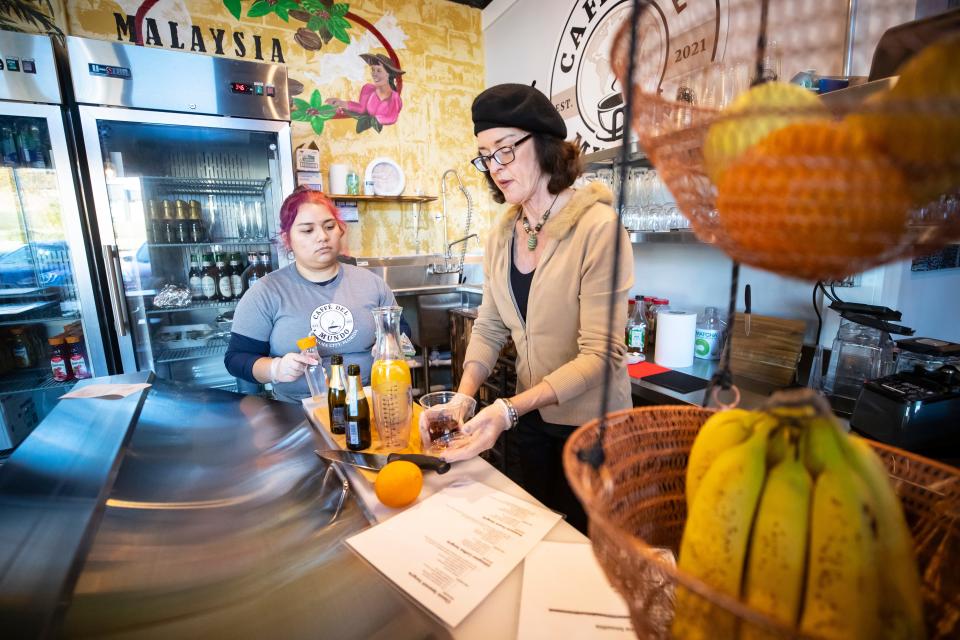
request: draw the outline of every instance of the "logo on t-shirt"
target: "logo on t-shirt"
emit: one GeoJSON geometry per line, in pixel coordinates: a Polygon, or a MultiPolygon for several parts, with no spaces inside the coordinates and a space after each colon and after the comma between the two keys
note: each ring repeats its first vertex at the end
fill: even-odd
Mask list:
{"type": "Polygon", "coordinates": [[[328,345],[337,345],[347,341],[351,338],[354,331],[354,320],[351,311],[345,306],[334,303],[318,306],[311,315],[311,328],[319,341],[328,345]]]}

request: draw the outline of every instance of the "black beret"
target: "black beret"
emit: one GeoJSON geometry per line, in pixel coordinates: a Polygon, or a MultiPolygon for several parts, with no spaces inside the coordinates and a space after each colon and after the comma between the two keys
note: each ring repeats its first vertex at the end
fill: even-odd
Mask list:
{"type": "Polygon", "coordinates": [[[566,139],[567,129],[563,119],[549,99],[538,90],[530,86],[510,83],[497,85],[487,89],[477,96],[472,105],[472,114],[475,135],[485,130],[498,127],[514,127],[533,133],[547,134],[562,139],[566,139]]]}

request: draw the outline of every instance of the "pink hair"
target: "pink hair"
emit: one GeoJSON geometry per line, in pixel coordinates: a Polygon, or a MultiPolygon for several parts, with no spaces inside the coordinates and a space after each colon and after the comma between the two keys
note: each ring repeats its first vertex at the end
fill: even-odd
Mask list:
{"type": "Polygon", "coordinates": [[[336,221],[342,233],[346,234],[347,227],[339,211],[331,199],[322,192],[305,187],[298,187],[283,202],[280,209],[280,235],[285,248],[289,251],[289,232],[302,206],[306,204],[313,204],[318,205],[328,210],[336,221]]]}

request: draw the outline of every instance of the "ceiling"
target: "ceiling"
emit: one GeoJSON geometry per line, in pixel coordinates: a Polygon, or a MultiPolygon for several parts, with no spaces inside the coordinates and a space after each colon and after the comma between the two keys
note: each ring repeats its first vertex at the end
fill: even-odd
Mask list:
{"type": "Polygon", "coordinates": [[[476,8],[483,9],[487,7],[493,0],[449,0],[453,2],[476,8]]]}

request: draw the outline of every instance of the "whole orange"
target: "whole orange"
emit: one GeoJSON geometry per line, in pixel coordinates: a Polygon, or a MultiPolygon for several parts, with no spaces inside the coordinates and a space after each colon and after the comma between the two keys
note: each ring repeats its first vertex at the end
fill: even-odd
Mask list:
{"type": "Polygon", "coordinates": [[[862,129],[842,122],[820,121],[791,124],[768,135],[729,166],[718,184],[717,208],[722,235],[717,242],[734,260],[800,279],[819,280],[839,278],[880,264],[904,236],[910,200],[904,178],[891,161],[868,143],[862,129]]]}
{"type": "Polygon", "coordinates": [[[374,484],[375,492],[379,500],[385,505],[392,508],[399,508],[404,507],[416,500],[420,493],[423,483],[423,476],[419,467],[410,461],[398,460],[387,464],[379,471],[374,484]]]}

